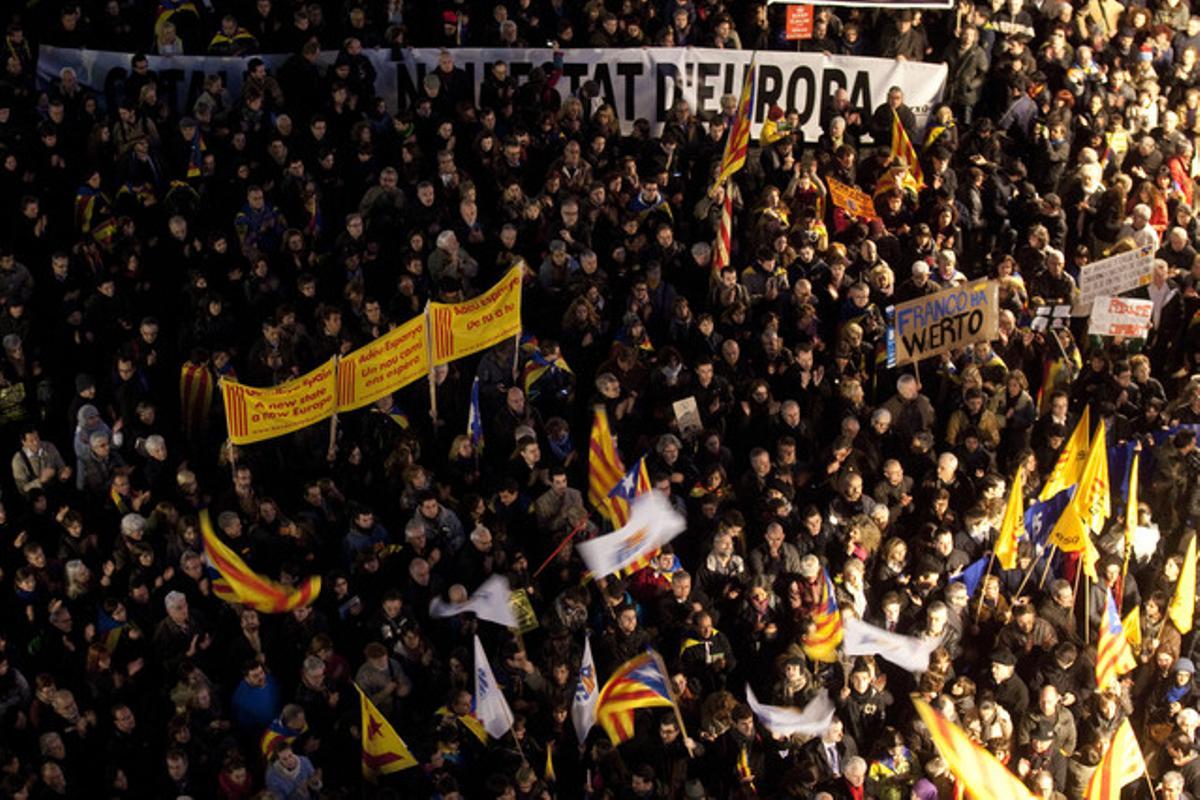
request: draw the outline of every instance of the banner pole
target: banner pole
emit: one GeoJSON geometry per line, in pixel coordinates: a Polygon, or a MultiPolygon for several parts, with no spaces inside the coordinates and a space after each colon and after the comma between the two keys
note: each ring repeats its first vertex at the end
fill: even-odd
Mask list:
{"type": "MultiPolygon", "coordinates": [[[[437,408],[436,383],[434,372],[435,367],[433,360],[432,335],[426,335],[426,346],[428,355],[429,369],[428,378],[430,402],[430,413],[435,435],[438,425],[438,412],[437,408]]],[[[430,331],[430,303],[428,300],[424,311],[426,330],[430,331]]]]}
{"type": "MultiPolygon", "coordinates": [[[[338,413],[336,403],[335,409],[330,418],[329,437],[327,451],[327,461],[332,464],[336,459],[337,453],[337,446],[336,442],[338,423],[338,413]]],[[[340,354],[334,354],[333,372],[336,380],[339,371],[340,359],[340,354]]]]}
{"type": "Polygon", "coordinates": [[[518,331],[514,336],[514,351],[512,365],[512,378],[514,382],[519,381],[519,365],[520,353],[521,331],[518,331]]]}

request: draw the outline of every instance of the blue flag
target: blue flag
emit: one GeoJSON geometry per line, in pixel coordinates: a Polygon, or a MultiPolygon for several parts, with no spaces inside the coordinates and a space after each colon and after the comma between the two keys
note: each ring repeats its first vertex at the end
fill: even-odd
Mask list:
{"type": "Polygon", "coordinates": [[[1075,489],[1074,485],[1061,491],[1051,498],[1034,504],[1025,512],[1024,523],[1025,528],[1032,541],[1037,545],[1044,546],[1051,531],[1073,496],[1075,489]]]}
{"type": "Polygon", "coordinates": [[[966,586],[969,596],[973,596],[987,570],[988,564],[991,557],[990,552],[968,566],[957,576],[951,579],[953,581],[960,581],[966,586]]]}
{"type": "Polygon", "coordinates": [[[479,401],[479,379],[477,376],[472,383],[467,430],[468,435],[477,455],[482,451],[484,436],[479,401]]]}

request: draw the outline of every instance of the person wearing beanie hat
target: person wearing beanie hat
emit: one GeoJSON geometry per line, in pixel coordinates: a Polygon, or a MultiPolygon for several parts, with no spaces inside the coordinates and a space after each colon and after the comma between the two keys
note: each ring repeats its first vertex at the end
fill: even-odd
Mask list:
{"type": "Polygon", "coordinates": [[[996,701],[1006,708],[1014,720],[1022,717],[1029,705],[1030,699],[1029,691],[1023,679],[1016,674],[1017,658],[1011,650],[1005,647],[1000,647],[992,652],[989,675],[981,682],[981,687],[991,689],[996,701]]]}

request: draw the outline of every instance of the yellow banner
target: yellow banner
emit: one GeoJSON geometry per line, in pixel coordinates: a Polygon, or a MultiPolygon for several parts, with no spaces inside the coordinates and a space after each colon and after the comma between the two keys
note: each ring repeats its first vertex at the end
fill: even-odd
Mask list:
{"type": "Polygon", "coordinates": [[[843,210],[847,215],[869,220],[878,218],[875,210],[873,201],[867,193],[855,187],[847,185],[829,177],[827,181],[831,199],[833,205],[843,210]]]}
{"type": "Polygon", "coordinates": [[[312,371],[278,386],[266,388],[251,387],[228,380],[221,381],[229,435],[235,444],[247,444],[290,433],[329,417],[337,411],[337,384],[334,358],[312,371]]]}
{"type": "Polygon", "coordinates": [[[521,287],[523,267],[519,265],[514,267],[495,285],[487,292],[469,300],[454,304],[429,303],[429,328],[432,344],[432,365],[440,365],[485,349],[506,338],[514,336],[521,331],[521,287]]]}
{"type": "Polygon", "coordinates": [[[338,365],[338,411],[348,411],[365,406],[425,376],[429,370],[425,319],[423,315],[415,318],[342,358],[338,365]]]}

